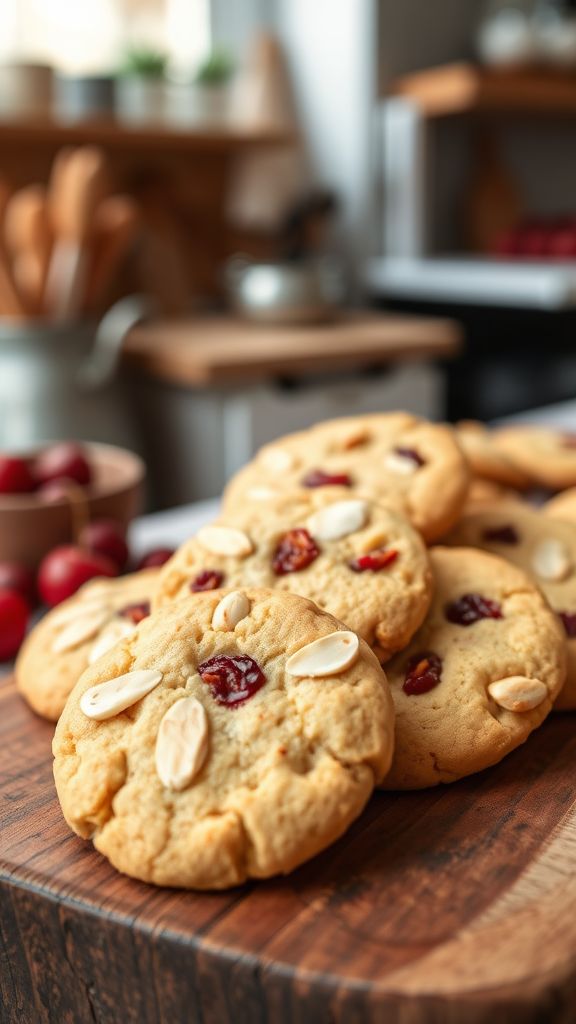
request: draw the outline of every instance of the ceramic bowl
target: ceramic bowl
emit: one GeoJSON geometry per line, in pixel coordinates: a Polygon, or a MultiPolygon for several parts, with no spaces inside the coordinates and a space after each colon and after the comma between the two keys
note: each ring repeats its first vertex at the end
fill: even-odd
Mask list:
{"type": "MultiPolygon", "coordinates": [[[[47,501],[38,494],[0,495],[0,560],[18,561],[34,568],[48,551],[60,544],[73,542],[75,529],[84,521],[102,518],[112,518],[127,526],[140,509],[145,475],[145,464],[137,455],[127,450],[103,444],[85,443],[84,447],[93,472],[93,481],[86,489],[72,485],[65,498],[47,501]]],[[[32,460],[41,448],[27,453],[25,457],[32,460]]]]}

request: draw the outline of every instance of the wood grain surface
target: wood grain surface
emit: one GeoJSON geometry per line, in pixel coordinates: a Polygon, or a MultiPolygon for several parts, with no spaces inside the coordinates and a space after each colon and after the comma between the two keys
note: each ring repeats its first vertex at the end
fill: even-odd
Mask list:
{"type": "Polygon", "coordinates": [[[34,717],[19,699],[9,678],[0,687],[0,775],[2,822],[0,837],[0,989],[3,1023],[17,1024],[376,1024],[573,1024],[576,1016],[576,719],[570,715],[552,717],[524,746],[495,768],[454,785],[422,793],[376,794],[362,817],[334,847],[285,879],[249,885],[225,893],[201,894],[156,889],[120,876],[87,844],[71,834],[63,822],[52,784],[49,725],[34,717]]]}
{"type": "Polygon", "coordinates": [[[457,324],[447,319],[373,313],[352,313],[327,324],[307,327],[293,327],[255,324],[230,316],[199,317],[173,321],[160,321],[136,327],[127,338],[124,351],[128,364],[175,385],[205,386],[284,375],[295,376],[413,360],[452,357],[460,350],[461,332],[457,324]]]}

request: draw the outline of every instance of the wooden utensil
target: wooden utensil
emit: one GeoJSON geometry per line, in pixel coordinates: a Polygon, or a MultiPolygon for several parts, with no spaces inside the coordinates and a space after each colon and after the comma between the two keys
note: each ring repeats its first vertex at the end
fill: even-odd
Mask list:
{"type": "Polygon", "coordinates": [[[136,235],[140,221],[137,204],[128,196],[116,195],[105,198],[95,210],[91,264],[86,296],[85,309],[90,312],[101,312],[105,306],[114,277],[136,235]]]}
{"type": "Polygon", "coordinates": [[[88,243],[94,211],[104,192],[106,175],[106,161],[102,151],[94,147],[82,147],[65,156],[51,184],[50,197],[50,212],[55,238],[46,287],[46,305],[56,319],[66,319],[79,315],[85,295],[89,261],[88,243]]]}
{"type": "Polygon", "coordinates": [[[10,200],[11,191],[7,183],[0,179],[0,316],[15,317],[22,317],[26,315],[26,306],[13,277],[9,258],[4,240],[4,222],[6,209],[10,200]]]}
{"type": "Polygon", "coordinates": [[[30,309],[36,313],[42,312],[42,304],[52,245],[52,235],[48,215],[46,189],[40,185],[31,185],[13,194],[7,204],[4,221],[4,236],[8,254],[11,258],[15,282],[30,309]]]}

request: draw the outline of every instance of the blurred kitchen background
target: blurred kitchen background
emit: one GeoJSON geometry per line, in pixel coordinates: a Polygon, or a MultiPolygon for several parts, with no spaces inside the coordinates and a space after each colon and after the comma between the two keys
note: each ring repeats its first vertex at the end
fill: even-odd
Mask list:
{"type": "Polygon", "coordinates": [[[131,448],[145,456],[149,474],[149,508],[159,508],[218,494],[227,478],[266,440],[326,417],[401,406],[434,418],[498,418],[576,397],[576,0],[285,0],[1,0],[0,19],[0,449],[17,451],[56,437],[103,441],[131,448]]]}

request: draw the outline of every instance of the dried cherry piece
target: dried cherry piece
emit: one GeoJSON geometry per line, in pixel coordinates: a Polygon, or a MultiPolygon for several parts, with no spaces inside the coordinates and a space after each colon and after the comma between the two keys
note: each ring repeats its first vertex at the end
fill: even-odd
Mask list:
{"type": "Polygon", "coordinates": [[[375,549],[367,553],[356,558],[349,562],[349,566],[354,572],[375,571],[379,571],[395,562],[398,557],[399,552],[394,549],[375,549]]]}
{"type": "Polygon", "coordinates": [[[422,457],[416,449],[401,447],[395,447],[394,452],[402,458],[408,459],[415,463],[419,468],[426,464],[426,460],[422,457]]]}
{"type": "Polygon", "coordinates": [[[193,592],[202,592],[217,589],[222,585],[224,578],[223,574],[214,569],[209,569],[201,571],[190,584],[190,590],[193,592]]]}
{"type": "Polygon", "coordinates": [[[349,487],[353,484],[349,475],[344,473],[327,473],[320,469],[312,469],[302,480],[302,486],[309,488],[315,488],[325,486],[342,486],[349,487]]]}
{"type": "Polygon", "coordinates": [[[266,677],[257,663],[247,655],[218,655],[209,659],[198,666],[198,671],[202,679],[210,688],[213,699],[219,704],[234,708],[251,697],[267,682],[266,677]]]}
{"type": "Polygon", "coordinates": [[[576,637],[576,612],[559,611],[557,613],[561,619],[565,630],[566,635],[570,638],[576,637]]]}
{"type": "Polygon", "coordinates": [[[119,610],[118,614],[123,617],[127,618],[135,624],[137,624],[150,615],[151,610],[149,601],[145,601],[143,602],[130,604],[119,610]]]}
{"type": "Polygon", "coordinates": [[[442,658],[433,652],[420,652],[412,657],[407,664],[403,691],[408,695],[420,695],[433,689],[440,682],[442,671],[442,658]]]}
{"type": "Polygon", "coordinates": [[[515,526],[510,523],[505,525],[486,529],[482,535],[482,540],[496,542],[504,544],[514,545],[520,543],[520,536],[515,526]]]}
{"type": "Polygon", "coordinates": [[[482,619],[488,618],[499,619],[503,618],[501,607],[499,603],[476,593],[469,593],[463,595],[457,600],[446,605],[444,610],[447,621],[463,626],[468,626],[482,619]]]}
{"type": "Polygon", "coordinates": [[[296,528],[289,531],[280,539],[272,557],[272,565],[275,575],[282,575],[303,570],[308,566],[318,557],[320,550],[310,533],[305,528],[296,528]]]}

